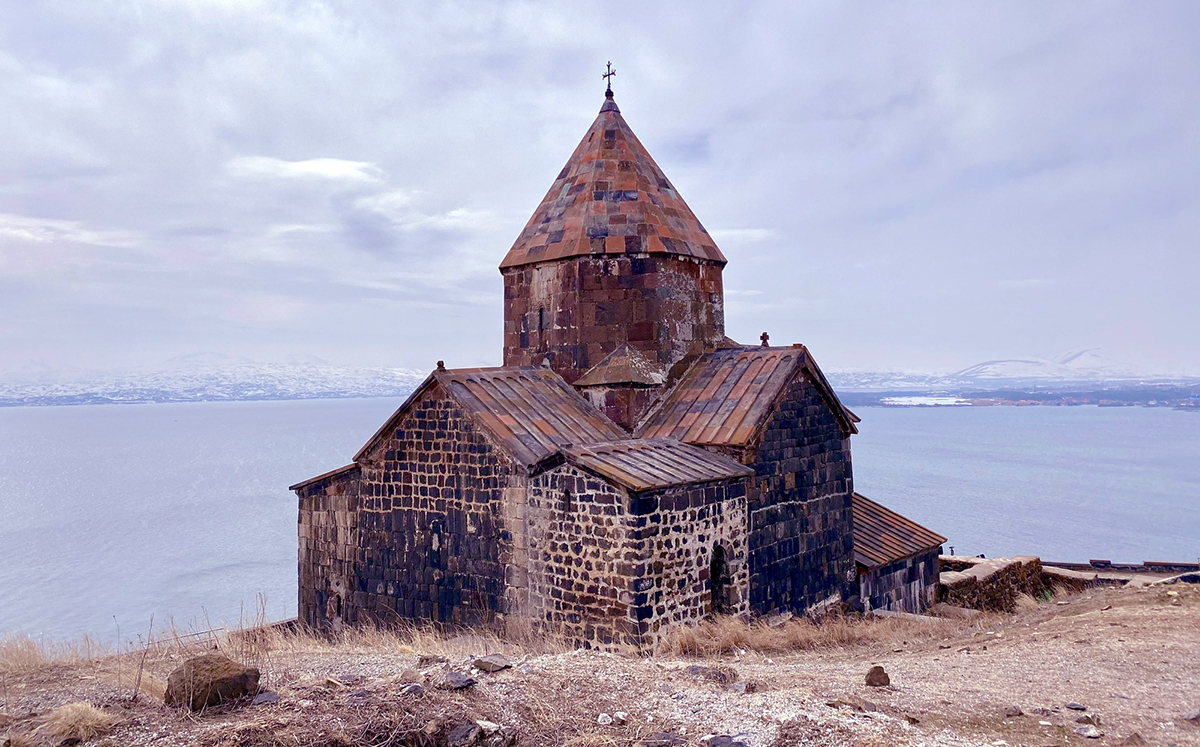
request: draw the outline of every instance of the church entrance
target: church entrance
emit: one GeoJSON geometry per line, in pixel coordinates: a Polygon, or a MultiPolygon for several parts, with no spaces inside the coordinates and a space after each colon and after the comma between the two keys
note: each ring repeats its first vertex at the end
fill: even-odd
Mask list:
{"type": "Polygon", "coordinates": [[[725,550],[720,544],[714,544],[710,564],[709,575],[711,595],[711,614],[728,614],[728,588],[730,582],[725,550]]]}

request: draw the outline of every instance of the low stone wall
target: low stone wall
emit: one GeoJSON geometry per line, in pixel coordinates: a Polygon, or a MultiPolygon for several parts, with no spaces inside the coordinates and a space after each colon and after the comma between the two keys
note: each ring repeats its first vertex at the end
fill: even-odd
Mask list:
{"type": "Polygon", "coordinates": [[[1036,596],[1045,591],[1040,560],[1037,556],[1017,556],[1010,558],[985,559],[956,556],[940,556],[941,568],[959,568],[963,570],[944,570],[940,574],[938,595],[939,601],[955,606],[983,610],[1009,612],[1015,611],[1017,597],[1021,594],[1036,596]]]}
{"type": "Polygon", "coordinates": [[[938,601],[954,606],[982,610],[1008,612],[1015,611],[1017,597],[1022,594],[1036,597],[1060,587],[1076,592],[1100,583],[1096,574],[1043,566],[1037,556],[1020,555],[1009,558],[988,559],[962,556],[939,556],[941,571],[939,579],[938,601]]]}

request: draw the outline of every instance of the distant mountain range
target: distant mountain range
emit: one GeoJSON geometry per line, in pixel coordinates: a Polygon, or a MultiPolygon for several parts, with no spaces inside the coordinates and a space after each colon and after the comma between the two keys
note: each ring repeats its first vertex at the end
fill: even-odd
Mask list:
{"type": "Polygon", "coordinates": [[[66,377],[20,374],[0,378],[0,406],[186,402],[407,396],[426,377],[427,372],[396,368],[355,368],[322,363],[260,363],[186,359],[177,367],[114,373],[78,374],[66,377]]]}
{"type": "MultiPolygon", "coordinates": [[[[407,396],[429,372],[403,368],[338,366],[316,358],[295,359],[280,363],[260,363],[214,354],[199,354],[175,359],[157,368],[105,373],[64,372],[46,368],[31,368],[0,375],[0,406],[261,400],[407,396]]],[[[1140,376],[1131,366],[1100,356],[1097,349],[1087,349],[1048,359],[1034,358],[987,361],[951,374],[833,371],[827,375],[840,396],[850,405],[903,404],[1184,404],[1200,403],[1200,377],[1140,376]]]]}

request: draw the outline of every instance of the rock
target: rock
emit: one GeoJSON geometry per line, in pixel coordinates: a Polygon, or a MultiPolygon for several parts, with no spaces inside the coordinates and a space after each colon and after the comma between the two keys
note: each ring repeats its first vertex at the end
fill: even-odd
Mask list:
{"type": "Polygon", "coordinates": [[[909,715],[905,715],[904,717],[907,722],[911,725],[915,725],[920,723],[919,719],[913,716],[909,715]]]}
{"type": "Polygon", "coordinates": [[[476,684],[476,680],[464,673],[455,671],[450,671],[438,680],[438,688],[445,690],[458,690],[467,688],[476,684]]]}
{"type": "Polygon", "coordinates": [[[1082,711],[1086,711],[1087,707],[1081,704],[1074,702],[1065,703],[1065,707],[1071,710],[1082,711]]]}
{"type": "Polygon", "coordinates": [[[302,699],[297,702],[298,706],[303,709],[313,708],[315,706],[315,702],[311,700],[307,699],[302,699]]]}
{"type": "Polygon", "coordinates": [[[1091,739],[1097,739],[1103,736],[1103,732],[1091,725],[1077,727],[1074,732],[1080,736],[1091,739]]]}
{"type": "Polygon", "coordinates": [[[337,676],[337,679],[342,683],[347,686],[360,684],[366,681],[366,676],[355,673],[344,673],[337,676]]]}
{"type": "Polygon", "coordinates": [[[420,683],[409,683],[399,691],[400,695],[407,696],[422,697],[425,693],[425,689],[420,683]]]}
{"type": "Polygon", "coordinates": [[[1005,718],[1011,718],[1020,717],[1024,715],[1024,713],[1020,707],[1016,706],[1011,706],[1006,709],[1004,714],[1005,718]]]}
{"type": "Polygon", "coordinates": [[[1038,715],[1045,716],[1049,716],[1053,714],[1052,710],[1046,708],[1039,707],[1031,709],[1031,713],[1038,715]]]}
{"type": "Polygon", "coordinates": [[[759,683],[755,681],[739,681],[728,685],[727,690],[741,694],[751,694],[759,691],[760,687],[759,683]]]}
{"type": "Polygon", "coordinates": [[[484,720],[476,720],[476,724],[482,729],[485,736],[490,736],[498,731],[502,728],[500,724],[484,720]]]}
{"type": "Polygon", "coordinates": [[[614,720],[613,717],[606,713],[600,713],[597,718],[597,723],[604,726],[613,724],[614,720]]]}
{"type": "Polygon", "coordinates": [[[57,747],[73,747],[82,743],[83,740],[79,737],[75,736],[70,736],[63,739],[57,743],[57,747]]]}
{"type": "Polygon", "coordinates": [[[861,707],[864,712],[876,712],[878,709],[876,705],[872,702],[867,700],[863,700],[861,707]]]}
{"type": "Polygon", "coordinates": [[[663,732],[654,733],[642,738],[634,743],[634,747],[676,747],[687,744],[687,740],[683,737],[675,734],[663,732]]]}
{"type": "Polygon", "coordinates": [[[707,741],[708,747],[747,747],[746,743],[741,741],[736,740],[732,737],[727,735],[717,735],[707,741]]]}
{"type": "Polygon", "coordinates": [[[1081,716],[1076,719],[1076,723],[1084,724],[1088,724],[1096,726],[1101,726],[1101,720],[1099,714],[1088,714],[1081,716]]]}
{"type": "Polygon", "coordinates": [[[625,725],[628,721],[628,713],[621,711],[616,711],[613,715],[614,721],[619,725],[625,725]]]}
{"type": "Polygon", "coordinates": [[[399,682],[404,683],[418,683],[423,681],[424,677],[419,671],[411,669],[406,669],[399,675],[399,682]]]}
{"type": "Polygon", "coordinates": [[[1200,710],[1197,710],[1185,716],[1184,715],[1183,719],[1193,725],[1200,726],[1200,710]]]}
{"type": "Polygon", "coordinates": [[[468,722],[455,727],[446,738],[447,747],[469,747],[478,743],[483,734],[483,730],[474,722],[468,722]]]}
{"type": "Polygon", "coordinates": [[[167,705],[187,707],[195,712],[208,707],[257,693],[260,674],[258,669],[246,667],[220,654],[207,654],[187,660],[169,675],[164,700],[167,705]]]}
{"type": "Polygon", "coordinates": [[[867,686],[876,687],[882,687],[890,685],[890,678],[882,666],[873,666],[866,675],[865,681],[867,686]]]}
{"type": "Polygon", "coordinates": [[[448,660],[444,657],[439,655],[433,655],[425,654],[419,656],[417,667],[420,669],[424,669],[433,665],[446,662],[448,660]]]}
{"type": "Polygon", "coordinates": [[[10,726],[15,722],[15,718],[7,714],[0,713],[0,729],[6,728],[10,726]]]}
{"type": "Polygon", "coordinates": [[[477,658],[473,661],[473,666],[485,672],[491,673],[512,667],[512,663],[507,658],[500,654],[491,654],[486,656],[477,658]]]}
{"type": "Polygon", "coordinates": [[[253,706],[273,704],[276,704],[280,702],[280,697],[275,691],[264,691],[257,694],[250,703],[253,706]]]}
{"type": "Polygon", "coordinates": [[[517,667],[517,671],[521,672],[523,674],[528,675],[532,675],[536,673],[536,669],[532,665],[525,663],[517,667]]]}
{"type": "Polygon", "coordinates": [[[1148,743],[1140,734],[1136,732],[1115,743],[1125,747],[1141,747],[1148,744],[1148,743]]]}

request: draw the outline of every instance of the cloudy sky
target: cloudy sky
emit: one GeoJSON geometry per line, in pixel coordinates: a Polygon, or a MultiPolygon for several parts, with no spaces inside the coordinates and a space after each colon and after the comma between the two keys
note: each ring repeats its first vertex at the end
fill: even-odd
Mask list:
{"type": "Polygon", "coordinates": [[[1200,372],[1200,2],[800,3],[432,3],[217,0],[0,0],[0,370],[135,367],[202,352],[270,362],[316,357],[357,367],[499,364],[502,289],[497,265],[600,108],[606,60],[619,70],[614,86],[623,114],[727,254],[727,331],[741,341],[805,342],[827,369],[950,371],[992,358],[1048,356],[1087,346],[1151,372],[1200,372]]]}

